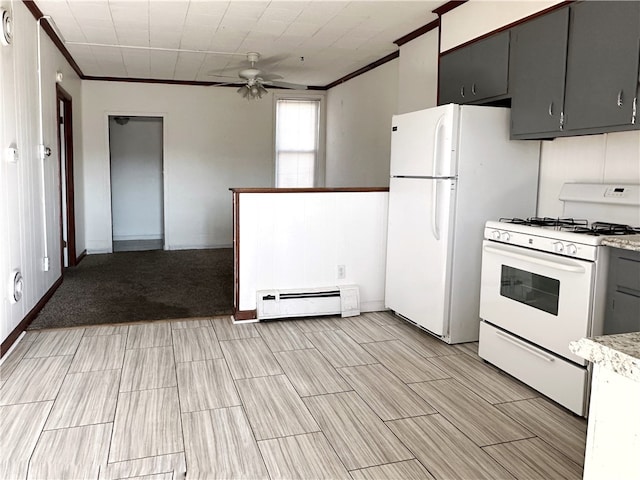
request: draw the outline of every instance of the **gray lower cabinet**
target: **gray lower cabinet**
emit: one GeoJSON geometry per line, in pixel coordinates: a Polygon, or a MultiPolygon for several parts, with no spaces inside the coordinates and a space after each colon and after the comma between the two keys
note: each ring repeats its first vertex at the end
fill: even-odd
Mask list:
{"type": "Polygon", "coordinates": [[[633,331],[640,331],[640,252],[636,251],[611,248],[607,293],[607,305],[606,309],[604,334],[626,333],[633,331]]]}
{"type": "Polygon", "coordinates": [[[638,71],[640,32],[640,1],[585,1],[571,5],[570,10],[571,15],[569,35],[565,95],[565,130],[570,131],[598,128],[598,132],[618,130],[620,126],[632,126],[638,87],[638,71]]]}
{"type": "Polygon", "coordinates": [[[530,138],[533,134],[543,136],[555,136],[560,132],[564,102],[564,95],[567,43],[569,23],[569,8],[563,8],[513,28],[511,33],[510,82],[509,88],[512,95],[511,133],[514,138],[525,136],[530,138]]]}
{"type": "Polygon", "coordinates": [[[504,31],[474,43],[441,56],[439,69],[440,75],[439,104],[456,103],[462,104],[469,103],[478,103],[487,99],[507,94],[508,90],[509,58],[509,31],[504,31]]]}

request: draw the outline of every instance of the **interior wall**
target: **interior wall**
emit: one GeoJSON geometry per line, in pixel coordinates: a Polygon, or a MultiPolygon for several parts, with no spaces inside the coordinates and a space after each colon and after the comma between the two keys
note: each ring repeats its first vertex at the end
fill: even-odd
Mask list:
{"type": "Polygon", "coordinates": [[[397,113],[405,113],[437,106],[438,70],[438,29],[434,29],[401,46],[398,67],[398,102],[397,113]]]}
{"type": "Polygon", "coordinates": [[[389,167],[391,132],[391,118],[397,109],[398,73],[398,60],[396,59],[333,88],[328,91],[327,104],[326,187],[333,187],[384,187],[389,185],[389,167]]]}
{"type": "Polygon", "coordinates": [[[511,0],[487,0],[483,1],[474,1],[466,2],[441,16],[441,28],[442,32],[439,51],[444,52],[459,45],[474,39],[480,36],[562,2],[564,0],[537,0],[533,1],[511,0]]]}
{"type": "Polygon", "coordinates": [[[127,117],[127,123],[121,125],[114,119],[120,117],[111,117],[109,121],[109,131],[113,236],[113,241],[132,240],[163,239],[163,177],[162,173],[163,137],[163,119],[156,117],[127,117]]]}
{"type": "MultiPolygon", "coordinates": [[[[556,217],[562,215],[563,204],[558,199],[562,185],[567,182],[608,183],[640,184],[640,131],[630,131],[588,136],[562,138],[542,142],[542,154],[540,175],[538,215],[556,217]]],[[[637,225],[640,226],[640,218],[637,225]]]]}
{"type": "MultiPolygon", "coordinates": [[[[62,87],[72,96],[74,109],[74,145],[76,149],[75,162],[81,172],[82,157],[78,150],[81,139],[80,123],[81,85],[78,77],[45,33],[41,35],[42,57],[42,83],[44,142],[53,152],[43,163],[38,154],[40,117],[38,105],[37,38],[37,23],[23,3],[1,0],[0,6],[12,12],[14,38],[11,46],[0,46],[0,96],[2,104],[0,111],[0,240],[0,339],[4,340],[27,315],[61,275],[61,241],[60,206],[55,77],[57,72],[63,73],[62,87]],[[24,282],[22,299],[15,304],[10,301],[11,278],[14,270],[22,272],[24,282]],[[17,163],[8,163],[7,150],[9,146],[17,148],[19,157],[17,163]],[[49,269],[45,271],[44,265],[45,249],[50,263],[49,269]]],[[[78,225],[78,253],[83,250],[82,221],[78,225]]],[[[76,214],[82,213],[83,199],[80,195],[76,199],[76,214]]],[[[81,187],[81,182],[76,178],[76,188],[81,187]]]]}
{"type": "Polygon", "coordinates": [[[141,116],[163,116],[164,122],[165,249],[230,247],[232,243],[232,208],[230,187],[272,187],[274,182],[273,103],[272,94],[258,101],[248,101],[241,98],[234,87],[211,87],[93,81],[83,81],[84,174],[86,198],[86,244],[89,253],[111,252],[111,211],[108,136],[108,115],[141,116]]]}

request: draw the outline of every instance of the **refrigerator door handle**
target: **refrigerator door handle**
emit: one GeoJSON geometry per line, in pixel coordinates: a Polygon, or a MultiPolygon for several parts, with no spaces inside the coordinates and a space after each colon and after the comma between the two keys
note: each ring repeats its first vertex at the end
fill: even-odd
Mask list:
{"type": "Polygon", "coordinates": [[[439,161],[439,147],[440,131],[442,127],[443,122],[445,118],[445,115],[441,115],[436,124],[434,136],[433,158],[432,161],[433,162],[432,169],[432,177],[438,177],[439,175],[438,171],[439,161]]]}
{"type": "Polygon", "coordinates": [[[438,187],[441,180],[435,180],[433,183],[432,197],[431,206],[432,204],[431,221],[431,229],[434,236],[436,240],[440,240],[439,224],[437,216],[439,211],[438,204],[438,198],[439,200],[438,191],[438,187]]]}

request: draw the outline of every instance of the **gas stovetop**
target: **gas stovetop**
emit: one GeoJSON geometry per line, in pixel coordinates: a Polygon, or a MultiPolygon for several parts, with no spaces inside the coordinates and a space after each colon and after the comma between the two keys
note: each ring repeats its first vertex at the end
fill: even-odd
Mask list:
{"type": "Polygon", "coordinates": [[[628,235],[640,233],[640,228],[620,224],[601,222],[590,223],[586,220],[582,220],[570,218],[548,218],[532,217],[527,219],[515,218],[503,218],[498,221],[489,221],[485,223],[484,239],[492,241],[552,253],[559,255],[578,258],[595,262],[598,256],[598,249],[603,238],[609,235],[628,235]]]}
{"type": "MultiPolygon", "coordinates": [[[[534,217],[530,217],[526,219],[518,218],[501,218],[500,223],[519,225],[527,227],[540,227],[551,230],[596,236],[627,235],[640,234],[640,228],[622,224],[605,222],[596,222],[590,223],[586,220],[570,218],[534,217]]],[[[552,237],[553,233],[548,236],[552,237]]]]}

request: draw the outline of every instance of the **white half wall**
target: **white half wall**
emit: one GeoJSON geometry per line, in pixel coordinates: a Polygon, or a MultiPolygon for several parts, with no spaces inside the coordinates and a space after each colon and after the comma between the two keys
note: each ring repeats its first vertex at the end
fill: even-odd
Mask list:
{"type": "MultiPolygon", "coordinates": [[[[82,158],[79,148],[81,141],[80,125],[81,85],[79,78],[45,33],[41,34],[42,62],[42,94],[44,143],[53,153],[43,161],[39,158],[40,128],[37,59],[37,23],[23,2],[1,0],[0,5],[11,13],[13,18],[13,43],[9,46],[0,46],[0,293],[0,340],[4,341],[60,277],[62,269],[61,258],[60,191],[56,111],[56,72],[61,72],[64,78],[61,85],[72,98],[74,119],[75,174],[82,170],[82,158]],[[12,303],[9,295],[13,270],[20,270],[23,278],[23,295],[20,301],[12,303]],[[15,163],[8,162],[7,150],[10,146],[17,149],[19,158],[15,163]],[[49,270],[44,269],[44,256],[49,258],[49,270]]],[[[77,230],[77,254],[81,253],[84,247],[82,220],[83,202],[81,195],[76,195],[77,230]]],[[[81,180],[76,175],[76,189],[82,189],[81,180]]]]}
{"type": "Polygon", "coordinates": [[[324,192],[320,193],[241,193],[239,203],[240,261],[239,310],[256,310],[256,294],[258,290],[320,287],[355,284],[360,288],[361,311],[378,311],[384,309],[388,192],[324,192]],[[345,279],[337,278],[338,265],[345,265],[345,279]]]}
{"type": "Polygon", "coordinates": [[[391,118],[397,108],[398,60],[395,59],[329,90],[327,99],[326,187],[386,187],[389,183],[389,167],[391,132],[391,118]]]}
{"type": "Polygon", "coordinates": [[[163,177],[162,173],[163,137],[163,119],[156,117],[127,117],[127,122],[121,125],[111,116],[109,123],[112,211],[113,231],[113,240],[163,239],[163,177]]]}
{"type": "Polygon", "coordinates": [[[273,103],[271,94],[259,101],[248,101],[241,98],[234,87],[211,87],[93,81],[83,81],[83,127],[84,139],[86,210],[86,240],[89,253],[111,252],[111,211],[108,136],[108,115],[143,116],[162,116],[164,120],[164,205],[165,249],[230,247],[232,243],[232,208],[230,187],[272,187],[274,182],[273,103]]]}

